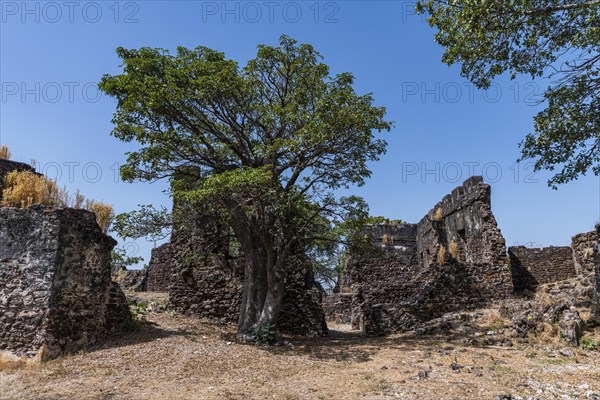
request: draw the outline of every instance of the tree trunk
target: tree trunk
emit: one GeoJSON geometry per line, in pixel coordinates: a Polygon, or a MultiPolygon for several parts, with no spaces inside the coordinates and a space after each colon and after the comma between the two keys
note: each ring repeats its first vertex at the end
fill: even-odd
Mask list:
{"type": "Polygon", "coordinates": [[[245,266],[242,300],[238,324],[238,338],[242,341],[255,341],[257,328],[268,327],[275,332],[282,305],[284,294],[284,264],[287,258],[288,251],[281,251],[276,248],[271,237],[267,234],[255,234],[241,242],[245,266]]]}

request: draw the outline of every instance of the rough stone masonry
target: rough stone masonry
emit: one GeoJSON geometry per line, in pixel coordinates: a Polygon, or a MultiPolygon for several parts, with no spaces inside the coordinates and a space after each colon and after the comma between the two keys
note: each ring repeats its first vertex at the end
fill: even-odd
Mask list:
{"type": "MultiPolygon", "coordinates": [[[[221,222],[220,216],[210,211],[192,207],[182,202],[175,201],[173,206],[174,224],[170,242],[161,246],[153,251],[147,272],[146,287],[148,291],[168,291],[170,307],[182,314],[205,318],[224,323],[236,323],[239,316],[244,275],[244,255],[239,251],[228,227],[221,222]]],[[[328,331],[321,305],[323,290],[315,281],[314,270],[310,260],[300,251],[296,251],[290,258],[286,267],[284,298],[278,327],[281,331],[309,336],[322,335],[328,331]]],[[[191,186],[195,185],[197,181],[193,178],[196,174],[191,170],[185,172],[191,186]]]]}
{"type": "MultiPolygon", "coordinates": [[[[351,320],[354,326],[369,334],[384,334],[411,329],[420,323],[438,317],[444,312],[481,307],[511,295],[513,288],[510,270],[506,260],[506,250],[505,243],[491,210],[491,188],[479,177],[472,177],[456,188],[431,210],[418,224],[378,225],[369,227],[366,232],[373,236],[376,247],[380,249],[380,256],[369,256],[353,255],[347,264],[341,292],[352,293],[351,308],[340,319],[351,320]]],[[[340,298],[347,295],[338,295],[341,301],[327,300],[339,309],[335,313],[340,314],[339,305],[348,301],[340,298]]]]}
{"type": "MultiPolygon", "coordinates": [[[[117,284],[111,281],[111,251],[117,242],[102,232],[93,213],[85,210],[45,207],[37,205],[30,208],[0,208],[0,363],[33,360],[41,361],[85,348],[110,332],[119,331],[129,324],[131,317],[125,296],[117,284]]],[[[32,170],[25,164],[0,159],[0,178],[11,170],[32,170]]]]}
{"type": "Polygon", "coordinates": [[[600,223],[596,225],[596,236],[595,257],[595,291],[594,295],[595,299],[594,307],[593,311],[596,317],[600,318],[600,223]]]}

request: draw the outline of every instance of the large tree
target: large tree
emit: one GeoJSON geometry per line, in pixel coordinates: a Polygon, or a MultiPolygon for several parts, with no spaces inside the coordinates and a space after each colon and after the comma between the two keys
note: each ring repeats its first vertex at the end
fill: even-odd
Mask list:
{"type": "Polygon", "coordinates": [[[251,341],[262,328],[276,326],[283,300],[286,265],[291,253],[323,232],[323,219],[355,213],[363,203],[353,198],[336,198],[333,193],[338,189],[361,184],[371,175],[366,163],[377,159],[385,150],[385,142],[374,137],[375,131],[390,130],[390,122],[385,120],[385,108],[374,106],[372,94],[358,95],[353,88],[354,77],[349,73],[332,74],[313,47],[282,35],[278,47],[259,45],[257,56],[243,67],[220,52],[204,47],[189,49],[180,47],[174,55],[163,49],[142,48],[136,50],[116,49],[123,62],[121,75],[104,75],[100,84],[100,89],[117,100],[113,136],[125,142],[137,142],[140,148],[130,153],[121,173],[124,179],[149,181],[171,177],[175,197],[191,203],[214,208],[223,216],[239,243],[245,259],[245,277],[238,329],[239,338],[251,341]],[[192,184],[181,177],[185,170],[200,170],[200,182],[192,184]]]}
{"type": "Polygon", "coordinates": [[[428,22],[439,30],[434,39],[446,49],[442,59],[446,64],[461,64],[461,74],[480,88],[488,88],[495,77],[507,71],[513,79],[519,74],[526,74],[533,78],[548,77],[551,83],[541,99],[547,106],[534,117],[534,132],[527,135],[521,144],[521,160],[535,159],[535,169],[558,170],[548,182],[553,187],[574,179],[590,170],[600,176],[600,0],[451,0],[447,1],[427,0],[417,2],[416,10],[430,14],[428,22]]]}

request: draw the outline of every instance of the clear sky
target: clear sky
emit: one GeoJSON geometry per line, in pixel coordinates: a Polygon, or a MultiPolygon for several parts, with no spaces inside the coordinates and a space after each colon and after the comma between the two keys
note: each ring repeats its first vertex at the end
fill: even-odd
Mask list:
{"type": "MultiPolygon", "coordinates": [[[[378,105],[387,106],[389,118],[397,122],[392,132],[384,135],[390,146],[381,161],[372,165],[373,176],[366,185],[353,191],[367,199],[372,213],[415,223],[454,187],[472,175],[482,175],[492,186],[493,211],[509,244],[566,245],[575,233],[591,230],[600,217],[600,178],[590,175],[553,191],[546,186],[547,173],[532,174],[531,165],[515,165],[519,154],[518,143],[532,128],[532,117],[539,109],[535,99],[550,82],[522,77],[517,80],[499,79],[489,91],[479,91],[459,76],[459,69],[441,64],[442,48],[433,42],[434,29],[412,11],[412,1],[287,1],[229,2],[192,1],[9,1],[1,0],[0,76],[1,88],[0,142],[11,146],[13,159],[28,162],[34,158],[38,169],[73,190],[78,189],[90,197],[112,203],[118,212],[133,210],[139,204],[170,204],[165,183],[133,184],[119,182],[117,170],[129,146],[109,136],[115,101],[100,94],[95,86],[103,74],[120,72],[115,48],[159,47],[169,49],[202,45],[222,51],[242,65],[255,54],[258,43],[275,44],[282,33],[315,46],[335,73],[349,71],[355,74],[357,91],[373,93],[378,105]]],[[[147,258],[152,244],[139,241],[129,249],[147,258]]]]}

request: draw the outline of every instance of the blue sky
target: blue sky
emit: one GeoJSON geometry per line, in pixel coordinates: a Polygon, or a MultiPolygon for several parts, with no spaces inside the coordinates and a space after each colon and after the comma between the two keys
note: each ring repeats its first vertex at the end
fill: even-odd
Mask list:
{"type": "MultiPolygon", "coordinates": [[[[567,245],[572,235],[591,229],[600,218],[600,178],[590,175],[553,191],[546,186],[547,173],[532,174],[531,165],[516,165],[519,141],[532,129],[532,117],[539,109],[534,100],[550,82],[522,77],[517,80],[499,79],[489,91],[478,90],[459,76],[459,69],[441,64],[442,48],[433,42],[434,30],[412,12],[412,1],[301,1],[247,2],[165,1],[27,2],[2,0],[0,38],[0,143],[10,145],[14,159],[27,162],[34,158],[39,171],[93,198],[112,203],[118,212],[128,211],[140,204],[170,204],[165,183],[129,184],[118,180],[117,168],[132,145],[120,143],[109,135],[115,102],[99,93],[95,86],[102,75],[119,73],[115,47],[160,47],[170,49],[203,45],[222,51],[242,64],[254,56],[259,43],[275,44],[282,33],[317,47],[334,73],[346,71],[354,72],[358,92],[372,92],[378,105],[386,106],[396,128],[384,136],[390,146],[380,162],[372,164],[373,175],[366,185],[353,191],[366,198],[373,214],[415,222],[455,186],[473,174],[482,175],[492,185],[493,210],[508,244],[567,245]]],[[[147,257],[153,244],[138,240],[129,250],[147,257]]]]}

